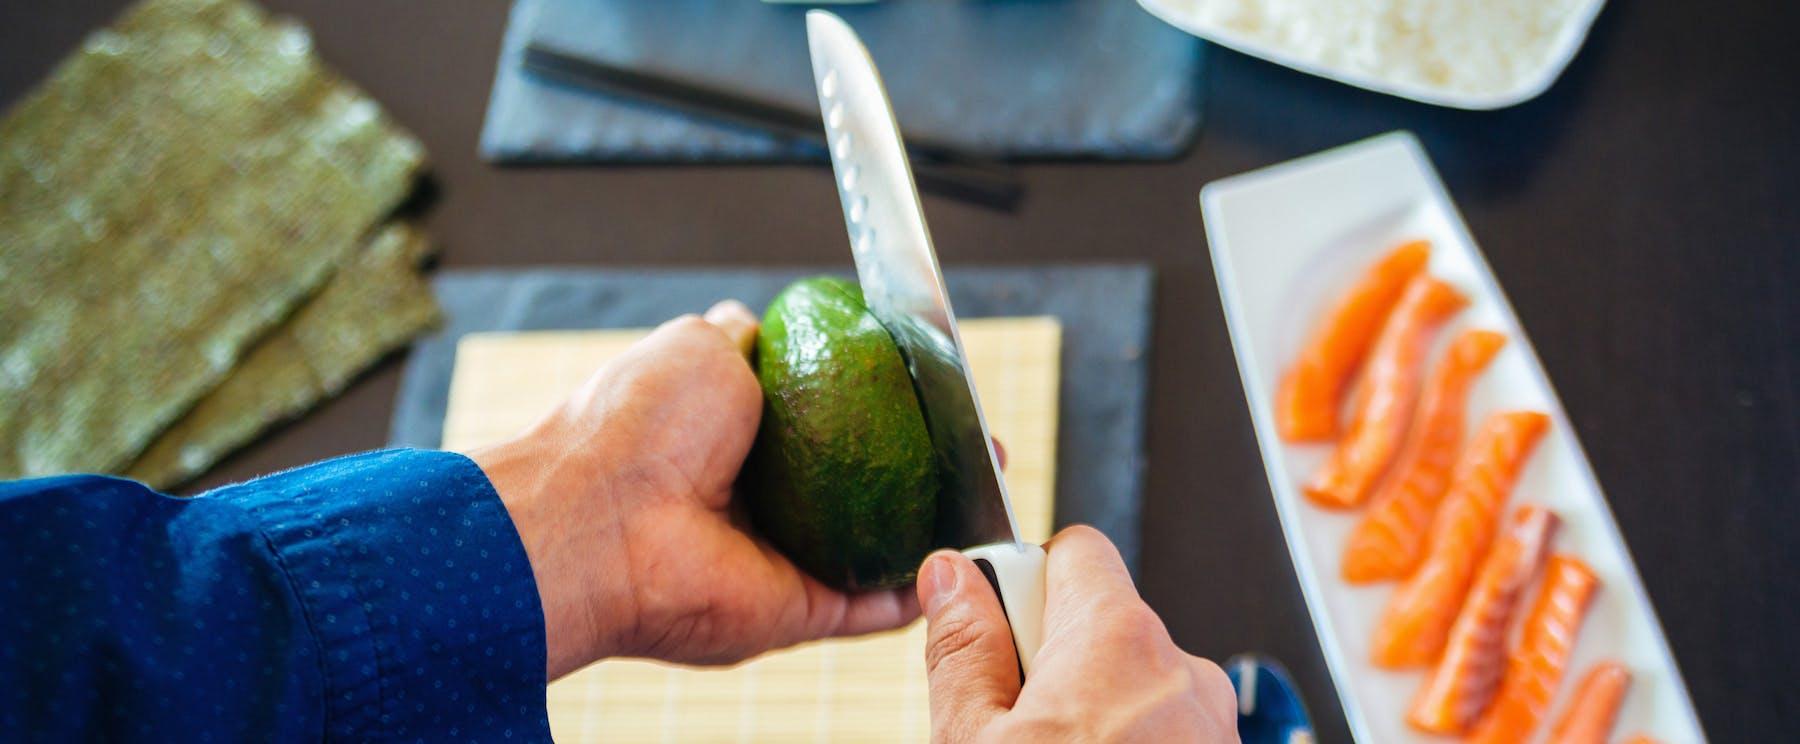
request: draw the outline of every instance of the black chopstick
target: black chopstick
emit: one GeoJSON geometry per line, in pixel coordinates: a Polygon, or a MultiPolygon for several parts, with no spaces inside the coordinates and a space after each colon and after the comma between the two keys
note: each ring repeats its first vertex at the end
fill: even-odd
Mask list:
{"type": "MultiPolygon", "coordinates": [[[[619,67],[537,44],[529,44],[524,53],[523,66],[526,71],[549,80],[610,94],[639,98],[691,114],[766,131],[785,138],[810,143],[822,152],[827,148],[820,114],[666,76],[619,67]]],[[[970,153],[955,146],[908,135],[906,141],[915,177],[922,190],[1006,211],[1015,209],[1024,191],[1014,172],[1002,163],[970,153]]]]}

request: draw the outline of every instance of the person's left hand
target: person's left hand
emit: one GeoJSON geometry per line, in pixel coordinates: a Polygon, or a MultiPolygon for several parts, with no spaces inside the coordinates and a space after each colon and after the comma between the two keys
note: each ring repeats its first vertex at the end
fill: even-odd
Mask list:
{"type": "Polygon", "coordinates": [[[762,407],[760,387],[745,357],[758,328],[754,316],[740,303],[725,301],[701,317],[687,316],[668,322],[597,372],[574,396],[515,439],[469,453],[493,483],[516,525],[531,562],[545,613],[548,677],[554,679],[609,655],[643,657],[683,663],[729,664],[765,651],[823,637],[860,634],[898,627],[918,616],[918,605],[910,588],[862,595],[840,594],[801,572],[777,551],[751,533],[732,505],[732,486],[755,438],[762,407]]]}

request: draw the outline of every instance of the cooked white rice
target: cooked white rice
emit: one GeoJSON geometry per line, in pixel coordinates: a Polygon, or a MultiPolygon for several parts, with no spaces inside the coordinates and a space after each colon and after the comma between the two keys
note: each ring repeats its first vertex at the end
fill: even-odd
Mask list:
{"type": "Polygon", "coordinates": [[[1262,43],[1277,47],[1299,59],[1388,81],[1473,94],[1499,93],[1513,90],[1526,79],[1536,76],[1550,60],[1556,41],[1590,0],[1176,0],[1175,5],[1187,4],[1190,18],[1228,29],[1262,43]]]}

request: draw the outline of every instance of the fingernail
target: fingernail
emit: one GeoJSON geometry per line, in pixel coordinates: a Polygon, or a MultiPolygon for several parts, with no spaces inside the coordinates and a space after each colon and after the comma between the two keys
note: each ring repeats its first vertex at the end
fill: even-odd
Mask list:
{"type": "Polygon", "coordinates": [[[940,555],[930,557],[921,571],[921,578],[925,586],[926,591],[922,593],[924,597],[921,608],[926,614],[934,614],[955,594],[959,580],[958,573],[949,558],[940,555]]]}

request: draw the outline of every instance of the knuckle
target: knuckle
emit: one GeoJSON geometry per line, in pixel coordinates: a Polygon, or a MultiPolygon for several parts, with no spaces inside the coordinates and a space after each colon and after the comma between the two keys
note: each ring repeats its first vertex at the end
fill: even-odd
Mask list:
{"type": "Polygon", "coordinates": [[[1120,616],[1120,622],[1135,629],[1160,631],[1164,628],[1160,616],[1142,600],[1131,601],[1118,605],[1120,616]]]}
{"type": "Polygon", "coordinates": [[[1229,676],[1216,662],[1200,657],[1188,656],[1196,683],[1203,694],[1215,693],[1221,690],[1231,690],[1232,686],[1229,676]]]}
{"type": "Polygon", "coordinates": [[[1237,699],[1236,693],[1228,675],[1218,664],[1203,658],[1191,657],[1190,668],[1196,689],[1195,694],[1202,709],[1216,721],[1227,721],[1234,720],[1236,715],[1237,699]]]}
{"type": "Polygon", "coordinates": [[[950,616],[933,620],[926,651],[926,663],[928,672],[935,671],[947,661],[955,660],[959,662],[981,653],[981,641],[988,630],[983,622],[975,618],[960,616],[950,616]]]}
{"type": "Polygon", "coordinates": [[[665,322],[655,335],[663,337],[664,343],[680,346],[696,343],[710,335],[722,335],[721,331],[699,315],[690,313],[678,316],[665,322]]]}
{"type": "Polygon", "coordinates": [[[667,323],[670,328],[678,330],[689,331],[705,327],[709,324],[699,315],[692,313],[688,313],[678,316],[667,323]]]}
{"type": "Polygon", "coordinates": [[[1173,645],[1159,616],[1143,602],[1136,601],[1116,605],[1106,610],[1106,616],[1103,622],[1104,631],[1111,639],[1141,650],[1150,650],[1173,645]]]}

